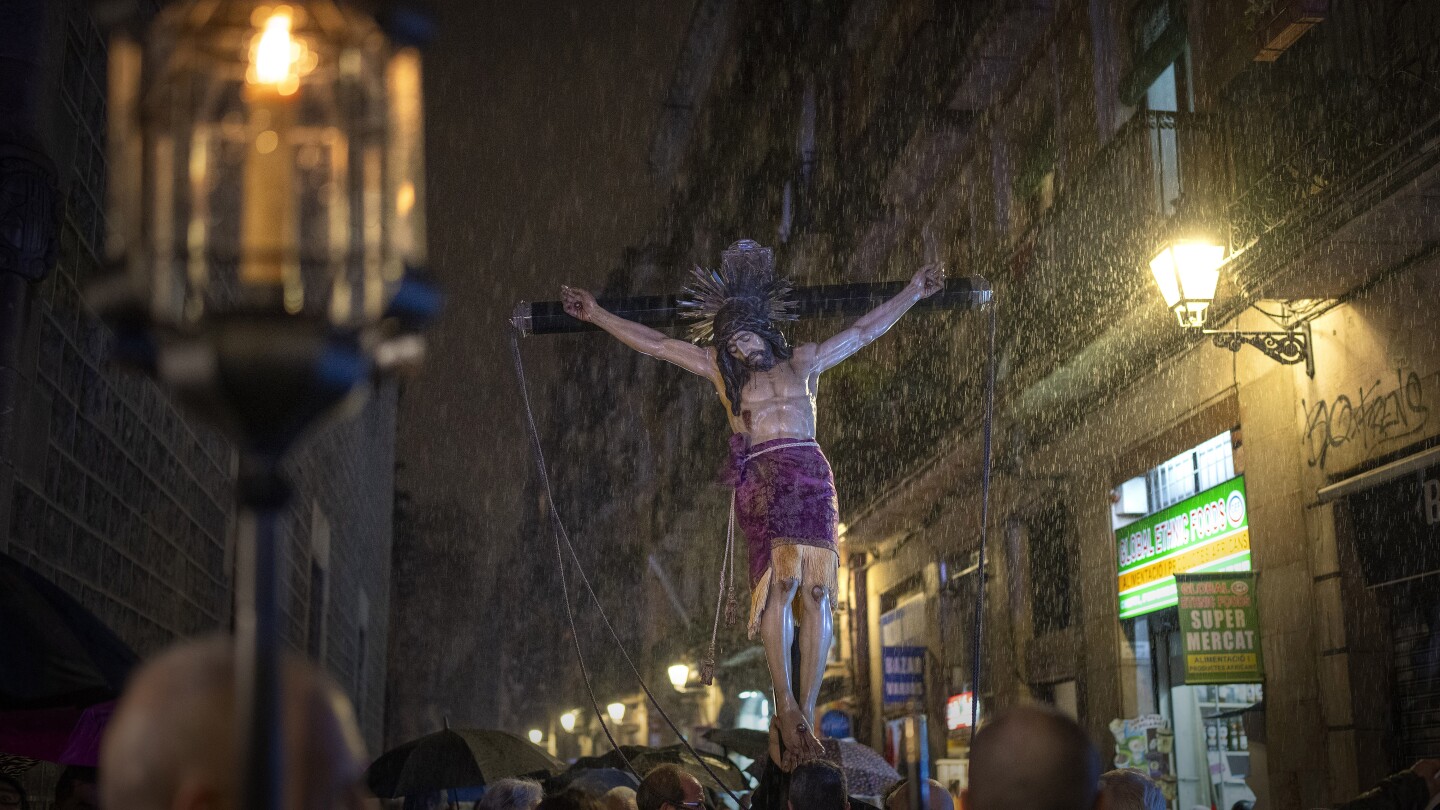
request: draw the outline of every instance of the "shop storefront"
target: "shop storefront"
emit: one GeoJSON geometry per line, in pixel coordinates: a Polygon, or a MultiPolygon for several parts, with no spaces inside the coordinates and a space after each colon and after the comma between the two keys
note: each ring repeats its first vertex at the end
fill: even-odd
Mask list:
{"type": "Polygon", "coordinates": [[[1145,770],[1164,784],[1172,807],[1225,806],[1256,798],[1244,781],[1251,771],[1250,732],[1263,697],[1259,623],[1255,599],[1245,477],[1236,474],[1231,432],[1225,432],[1115,487],[1112,512],[1118,581],[1119,616],[1125,640],[1127,689],[1133,690],[1134,717],[1116,718],[1110,727],[1115,739],[1114,766],[1145,770]]]}

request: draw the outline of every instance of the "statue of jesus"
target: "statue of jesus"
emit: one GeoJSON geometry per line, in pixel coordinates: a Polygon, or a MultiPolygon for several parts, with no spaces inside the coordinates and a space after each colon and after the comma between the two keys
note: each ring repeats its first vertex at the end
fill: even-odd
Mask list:
{"type": "Polygon", "coordinates": [[[682,304],[693,323],[688,343],[605,311],[587,291],[562,286],[562,301],[568,315],[597,326],[635,350],[669,362],[711,381],[726,410],[732,431],[730,442],[735,514],[747,540],[751,597],[749,637],[762,636],[773,687],[777,722],[789,764],[823,755],[823,747],[810,729],[832,637],[832,610],[838,584],[838,502],[831,468],[816,440],[816,404],[819,376],[886,332],[917,302],[943,289],[944,267],[930,264],[920,269],[901,293],[881,304],[827,341],[790,347],[776,322],[794,319],[786,298],[790,285],[775,277],[773,250],[743,239],[723,252],[720,272],[697,270],[682,304]],[[798,624],[800,646],[799,697],[792,691],[791,654],[798,624]]]}

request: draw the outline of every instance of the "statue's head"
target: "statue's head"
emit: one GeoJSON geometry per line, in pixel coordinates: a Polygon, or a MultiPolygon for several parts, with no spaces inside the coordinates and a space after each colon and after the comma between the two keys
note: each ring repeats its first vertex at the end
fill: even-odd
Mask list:
{"type": "Polygon", "coordinates": [[[695,342],[712,341],[717,353],[717,360],[733,413],[740,413],[740,395],[751,373],[767,370],[792,356],[792,350],[778,327],[778,321],[794,319],[787,297],[790,285],[774,275],[774,251],[751,240],[739,240],[723,252],[719,272],[695,269],[695,283],[686,290],[688,297],[680,301],[688,317],[695,321],[689,333],[695,342]]]}

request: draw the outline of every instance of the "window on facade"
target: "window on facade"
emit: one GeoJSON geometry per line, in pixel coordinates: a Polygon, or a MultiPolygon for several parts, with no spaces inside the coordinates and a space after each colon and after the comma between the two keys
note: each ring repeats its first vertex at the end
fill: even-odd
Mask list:
{"type": "Polygon", "coordinates": [[[1018,221],[1020,229],[1027,228],[1053,205],[1055,197],[1057,154],[1054,119],[1048,113],[1043,121],[1033,130],[1028,140],[1021,146],[1014,182],[1014,197],[1020,217],[1018,221]]]}
{"type": "Polygon", "coordinates": [[[1145,102],[1152,167],[1152,191],[1155,209],[1159,213],[1167,216],[1173,214],[1181,192],[1179,148],[1176,125],[1180,93],[1177,77],[1178,62],[1167,67],[1145,92],[1145,102]]]}
{"type": "Polygon", "coordinates": [[[1029,532],[1031,609],[1035,635],[1066,629],[1071,624],[1071,550],[1070,543],[1071,527],[1068,512],[1062,505],[1051,505],[1042,510],[1028,522],[1029,532]]]}
{"type": "Polygon", "coordinates": [[[1152,512],[1157,511],[1234,477],[1234,465],[1231,433],[1227,431],[1159,465],[1147,474],[1147,488],[1152,512]]]}
{"type": "Polygon", "coordinates": [[[1114,492],[1112,512],[1112,529],[1117,530],[1139,519],[1235,477],[1232,431],[1226,431],[1160,464],[1143,474],[1122,483],[1114,492]]]}
{"type": "Polygon", "coordinates": [[[368,686],[368,644],[369,602],[367,594],[362,590],[359,596],[357,610],[358,614],[355,667],[355,685],[354,698],[356,714],[363,726],[368,686]]]}
{"type": "Polygon", "coordinates": [[[310,582],[307,635],[307,652],[313,659],[318,659],[324,654],[325,612],[325,594],[327,586],[325,569],[317,561],[312,559],[310,567],[310,582]]]}

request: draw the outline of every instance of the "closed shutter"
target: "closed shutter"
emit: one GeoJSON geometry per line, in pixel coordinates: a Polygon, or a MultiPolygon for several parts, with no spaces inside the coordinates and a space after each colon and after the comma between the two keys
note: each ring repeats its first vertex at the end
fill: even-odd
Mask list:
{"type": "Polygon", "coordinates": [[[1395,680],[1395,706],[1398,735],[1397,760],[1406,766],[1420,759],[1440,756],[1440,597],[1440,583],[1428,577],[1418,582],[1409,584],[1430,586],[1396,588],[1392,614],[1392,634],[1395,680]]]}

